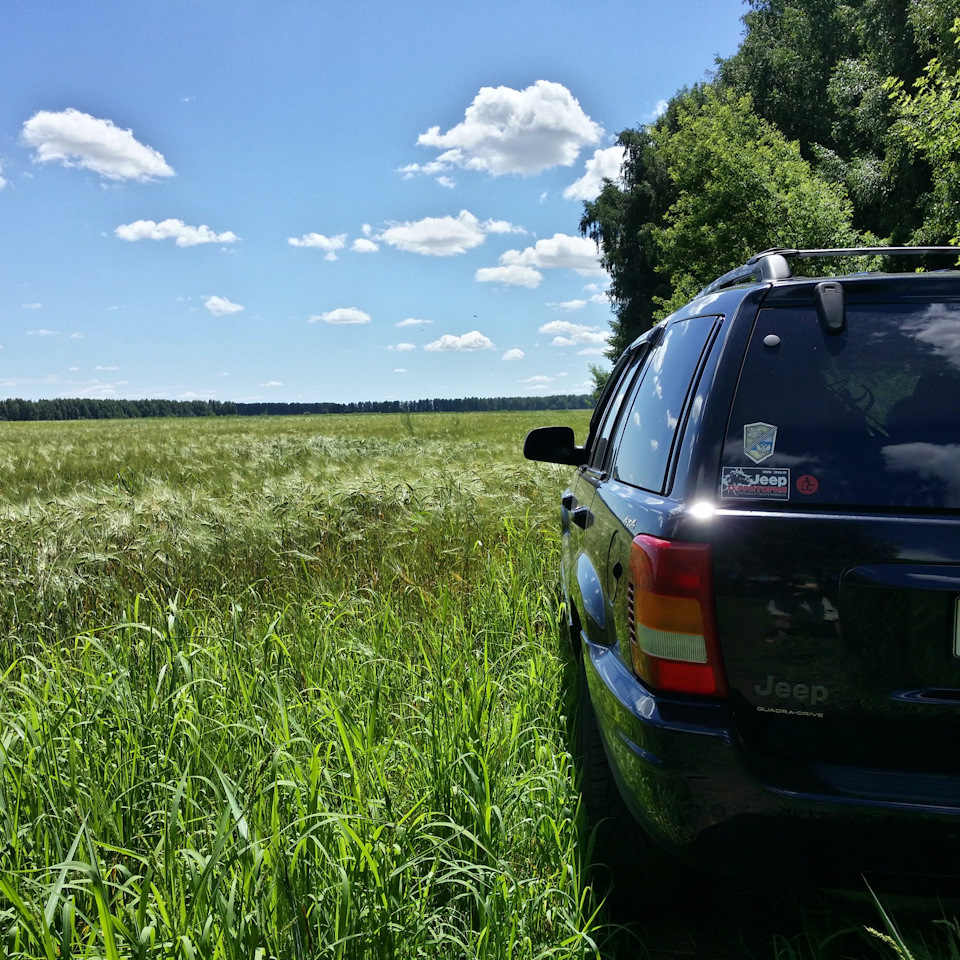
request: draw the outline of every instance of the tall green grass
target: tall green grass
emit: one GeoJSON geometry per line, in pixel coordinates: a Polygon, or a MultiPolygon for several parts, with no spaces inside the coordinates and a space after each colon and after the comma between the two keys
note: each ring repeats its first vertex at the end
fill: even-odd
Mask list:
{"type": "Polygon", "coordinates": [[[596,954],[597,920],[576,856],[577,802],[564,734],[562,667],[557,644],[555,496],[561,475],[519,459],[524,417],[415,417],[405,428],[398,418],[303,419],[298,421],[4,425],[0,549],[0,936],[6,957],[577,957],[596,954]]]}

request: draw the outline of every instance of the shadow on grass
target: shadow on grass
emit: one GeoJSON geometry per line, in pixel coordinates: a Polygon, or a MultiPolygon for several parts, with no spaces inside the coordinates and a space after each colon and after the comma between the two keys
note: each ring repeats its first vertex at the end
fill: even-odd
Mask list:
{"type": "Polygon", "coordinates": [[[610,934],[602,955],[604,960],[630,957],[651,960],[818,960],[960,960],[960,901],[953,890],[951,899],[879,895],[882,911],[865,890],[863,894],[812,889],[787,891],[765,890],[717,877],[712,889],[704,889],[691,898],[678,897],[674,908],[653,914],[644,912],[641,904],[632,909],[621,901],[614,907],[605,907],[605,918],[610,934]],[[884,913],[895,929],[888,928],[884,913]]]}

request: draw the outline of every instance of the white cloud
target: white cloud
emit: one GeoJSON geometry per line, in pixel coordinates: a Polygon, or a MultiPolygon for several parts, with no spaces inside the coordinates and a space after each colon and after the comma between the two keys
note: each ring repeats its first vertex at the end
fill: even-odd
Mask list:
{"type": "Polygon", "coordinates": [[[43,337],[55,336],[59,332],[46,329],[40,329],[33,331],[27,331],[28,335],[33,335],[43,337]]]}
{"type": "Polygon", "coordinates": [[[548,303],[547,306],[554,307],[558,309],[570,312],[576,311],[582,309],[589,301],[582,299],[574,299],[569,301],[548,303]]]}
{"type": "Polygon", "coordinates": [[[129,179],[141,181],[174,175],[174,171],[166,162],[162,154],[135,139],[131,130],[118,127],[109,119],[99,119],[70,107],[62,112],[40,111],[24,123],[22,133],[23,142],[36,149],[36,162],[59,161],[66,166],[90,169],[108,179],[120,180],[129,179]]]}
{"type": "Polygon", "coordinates": [[[307,321],[311,323],[321,321],[332,324],[363,324],[371,322],[371,316],[365,312],[355,307],[339,308],[316,315],[311,316],[307,321]]]}
{"type": "Polygon", "coordinates": [[[539,328],[539,332],[554,335],[552,346],[601,345],[605,345],[609,339],[610,331],[601,331],[598,327],[557,320],[546,323],[539,328]]]}
{"type": "Polygon", "coordinates": [[[408,370],[404,368],[396,368],[392,371],[397,374],[404,374],[408,373],[408,370]]]}
{"type": "Polygon", "coordinates": [[[521,227],[502,220],[488,220],[483,222],[482,227],[485,233],[502,234],[527,234],[527,230],[521,227]]]}
{"type": "Polygon", "coordinates": [[[345,246],[346,238],[345,234],[329,237],[316,233],[308,233],[299,238],[288,238],[288,244],[298,247],[305,247],[321,249],[326,253],[325,259],[332,261],[337,259],[336,252],[345,246]]]}
{"type": "Polygon", "coordinates": [[[389,345],[387,349],[391,351],[403,352],[415,350],[416,348],[415,344],[405,342],[389,345]]]}
{"type": "Polygon", "coordinates": [[[102,365],[98,365],[93,368],[98,371],[116,371],[120,368],[115,365],[110,365],[106,366],[102,365]]]}
{"type": "Polygon", "coordinates": [[[355,239],[352,244],[351,248],[352,252],[367,253],[377,252],[379,248],[378,244],[364,237],[355,239]]]}
{"type": "Polygon", "coordinates": [[[510,286],[522,286],[532,289],[537,287],[543,278],[541,273],[529,266],[513,265],[509,266],[488,267],[477,269],[474,279],[478,282],[491,282],[504,284],[510,286]]]}
{"type": "Polygon", "coordinates": [[[578,356],[604,356],[606,351],[600,347],[586,347],[576,352],[578,356]]]}
{"type": "Polygon", "coordinates": [[[668,100],[660,99],[655,105],[654,109],[646,118],[650,123],[666,113],[669,105],[668,100]]]}
{"type": "Polygon", "coordinates": [[[34,310],[42,308],[42,304],[38,302],[31,303],[27,303],[21,304],[22,309],[27,309],[34,310]]]}
{"type": "Polygon", "coordinates": [[[436,179],[437,184],[443,187],[448,189],[452,189],[456,186],[455,181],[451,178],[447,176],[438,176],[436,179]]]}
{"type": "Polygon", "coordinates": [[[146,239],[155,240],[174,239],[177,247],[187,247],[209,243],[234,243],[238,238],[233,232],[228,231],[218,234],[206,225],[190,226],[178,219],[167,219],[160,222],[149,220],[141,220],[118,226],[115,230],[115,234],[118,238],[132,242],[146,239]]]}
{"type": "Polygon", "coordinates": [[[531,377],[519,380],[516,382],[530,384],[544,384],[552,382],[555,378],[543,375],[536,375],[531,377]]]}
{"type": "Polygon", "coordinates": [[[507,351],[502,355],[501,360],[508,361],[512,361],[524,359],[525,355],[521,349],[514,348],[507,351]]]}
{"type": "Polygon", "coordinates": [[[226,298],[215,296],[205,298],[204,305],[214,316],[228,315],[242,311],[244,307],[240,305],[233,303],[226,298]]]}
{"type": "Polygon", "coordinates": [[[495,176],[510,173],[532,175],[554,166],[569,166],[574,163],[582,147],[599,142],[603,130],[588,117],[568,89],[559,83],[539,80],[521,91],[506,87],[482,87],[466,111],[464,120],[443,134],[436,125],[418,138],[418,145],[437,148],[443,151],[432,163],[407,167],[404,172],[441,173],[453,166],[488,172],[495,176]]]}
{"type": "Polygon", "coordinates": [[[259,383],[258,386],[265,387],[282,387],[283,383],[279,381],[272,380],[263,383],[259,383]]]}
{"type": "Polygon", "coordinates": [[[398,327],[409,327],[433,324],[433,321],[428,319],[407,318],[395,324],[398,327]]]}
{"type": "Polygon", "coordinates": [[[563,193],[564,198],[591,201],[601,193],[604,178],[616,182],[620,180],[625,151],[621,145],[595,151],[593,157],[586,161],[584,175],[565,189],[563,193]]]}
{"type": "Polygon", "coordinates": [[[400,250],[435,256],[447,256],[461,254],[483,243],[485,238],[484,228],[477,218],[468,211],[462,210],[457,217],[428,217],[418,221],[396,224],[387,228],[376,238],[400,250]]]}
{"type": "Polygon", "coordinates": [[[85,339],[85,335],[80,332],[75,332],[70,335],[70,339],[85,339]]]}
{"type": "Polygon", "coordinates": [[[427,344],[424,349],[431,352],[446,351],[474,351],[494,348],[494,343],[484,335],[475,330],[458,337],[453,335],[444,335],[439,339],[427,344]]]}
{"type": "Polygon", "coordinates": [[[499,264],[507,266],[518,265],[546,269],[561,268],[574,270],[583,275],[605,273],[598,261],[599,252],[596,242],[588,238],[571,236],[558,233],[551,238],[538,240],[536,244],[521,251],[513,250],[506,251],[499,259],[499,264]]]}
{"type": "MultiPolygon", "coordinates": [[[[2,190],[9,182],[0,175],[0,190],[2,190]]],[[[0,166],[0,174],[2,174],[2,166],[0,166]]]]}

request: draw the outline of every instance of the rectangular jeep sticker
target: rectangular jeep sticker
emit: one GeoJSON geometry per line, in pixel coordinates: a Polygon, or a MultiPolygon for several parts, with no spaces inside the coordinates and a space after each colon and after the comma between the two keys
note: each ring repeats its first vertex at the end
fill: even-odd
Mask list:
{"type": "Polygon", "coordinates": [[[763,499],[790,500],[790,468],[723,467],[722,472],[720,497],[730,499],[763,499]]]}

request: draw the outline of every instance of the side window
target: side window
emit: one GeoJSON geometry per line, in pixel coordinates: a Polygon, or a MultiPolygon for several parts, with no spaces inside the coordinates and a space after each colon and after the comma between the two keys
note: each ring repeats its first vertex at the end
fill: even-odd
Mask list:
{"type": "Polygon", "coordinates": [[[610,441],[625,399],[634,380],[638,369],[642,366],[648,350],[644,348],[637,355],[632,362],[620,372],[619,381],[616,385],[605,410],[604,410],[591,453],[589,465],[592,470],[602,470],[608,452],[610,441]]]}
{"type": "Polygon", "coordinates": [[[689,391],[717,318],[712,316],[700,316],[672,323],[661,342],[652,352],[643,376],[627,406],[613,468],[614,479],[655,492],[663,492],[670,458],[689,391]]]}

